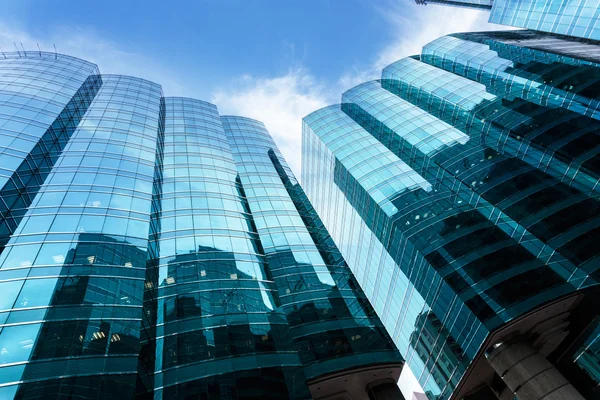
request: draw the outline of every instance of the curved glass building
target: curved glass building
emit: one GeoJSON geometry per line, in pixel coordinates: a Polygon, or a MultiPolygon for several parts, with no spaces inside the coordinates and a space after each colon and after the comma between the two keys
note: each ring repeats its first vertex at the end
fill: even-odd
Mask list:
{"type": "Polygon", "coordinates": [[[343,93],[342,103],[316,111],[304,118],[302,180],[306,192],[382,321],[430,399],[518,398],[522,400],[548,398],[583,399],[598,395],[598,318],[600,250],[596,243],[600,237],[599,167],[600,153],[600,48],[597,42],[583,44],[576,39],[530,31],[453,34],[427,44],[420,55],[403,59],[383,69],[381,79],[364,83],[343,93]]]}
{"type": "Polygon", "coordinates": [[[4,249],[6,243],[22,219],[27,209],[89,106],[101,83],[98,70],[94,64],[68,56],[45,53],[4,53],[0,68],[0,102],[2,109],[0,116],[0,197],[0,254],[4,249]]]}
{"type": "MultiPolygon", "coordinates": [[[[367,387],[371,381],[385,381],[400,374],[395,346],[353,276],[266,129],[261,122],[246,118],[225,116],[221,118],[233,153],[239,176],[263,251],[261,258],[266,262],[278,293],[278,297],[289,324],[291,338],[302,362],[304,375],[309,382],[313,398],[338,398],[345,391],[354,396],[359,396],[362,388],[367,387]],[[369,366],[375,359],[379,365],[375,368],[369,366]]],[[[374,399],[379,397],[371,393],[374,399]]]]}
{"type": "MultiPolygon", "coordinates": [[[[567,35],[575,38],[600,40],[600,3],[596,0],[415,0],[416,4],[425,5],[431,4],[475,9],[489,11],[490,15],[489,22],[509,26],[562,35],[567,35]]],[[[587,43],[584,39],[582,42],[587,43]]]]}
{"type": "Polygon", "coordinates": [[[39,52],[8,53],[0,61],[0,332],[0,398],[33,399],[134,399],[186,398],[219,399],[400,398],[397,382],[404,361],[262,123],[242,117],[221,117],[215,105],[195,99],[164,97],[159,84],[128,76],[101,75],[95,65],[68,56],[39,52]]]}

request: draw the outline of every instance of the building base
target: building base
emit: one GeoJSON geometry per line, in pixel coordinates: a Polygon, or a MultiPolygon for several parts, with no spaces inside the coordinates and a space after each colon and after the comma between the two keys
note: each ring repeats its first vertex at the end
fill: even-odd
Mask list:
{"type": "Polygon", "coordinates": [[[548,303],[510,322],[491,332],[459,383],[450,400],[531,400],[550,400],[561,399],[582,400],[589,397],[593,390],[580,376],[573,376],[573,355],[600,312],[594,302],[600,296],[599,289],[593,287],[548,303]]]}
{"type": "Polygon", "coordinates": [[[400,391],[397,384],[402,369],[402,365],[392,364],[394,365],[380,365],[376,366],[350,370],[325,376],[309,382],[309,387],[313,399],[318,400],[405,400],[400,391]]]}

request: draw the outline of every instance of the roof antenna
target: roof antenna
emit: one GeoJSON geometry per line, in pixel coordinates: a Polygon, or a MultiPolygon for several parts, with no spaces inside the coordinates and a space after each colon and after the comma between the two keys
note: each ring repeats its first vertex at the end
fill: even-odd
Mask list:
{"type": "Polygon", "coordinates": [[[41,50],[39,44],[40,43],[36,43],[37,45],[40,57],[41,57],[41,50]]]}
{"type": "Polygon", "coordinates": [[[1,47],[0,45],[0,51],[6,60],[6,58],[7,58],[2,48],[1,47]]]}
{"type": "Polygon", "coordinates": [[[26,55],[27,57],[26,52],[22,43],[21,41],[20,43],[22,48],[25,55],[25,57],[26,55]]]}
{"type": "Polygon", "coordinates": [[[17,50],[17,53],[19,54],[19,58],[21,56],[20,52],[16,44],[16,42],[13,42],[14,45],[16,50],[17,50]]]}
{"type": "Polygon", "coordinates": [[[55,52],[55,59],[57,59],[57,52],[55,44],[53,44],[55,52]]]}

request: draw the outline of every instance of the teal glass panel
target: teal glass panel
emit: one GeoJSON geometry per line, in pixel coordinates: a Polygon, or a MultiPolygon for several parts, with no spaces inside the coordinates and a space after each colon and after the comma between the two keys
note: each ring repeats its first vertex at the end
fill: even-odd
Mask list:
{"type": "Polygon", "coordinates": [[[540,31],[589,39],[600,40],[600,3],[596,0],[494,0],[489,22],[540,31]]]}
{"type": "Polygon", "coordinates": [[[4,53],[0,61],[0,155],[0,254],[4,249],[6,244],[27,210],[32,201],[91,102],[102,82],[97,68],[94,64],[73,57],[44,52],[22,52],[20,53],[4,53]]]}
{"type": "Polygon", "coordinates": [[[288,319],[295,347],[299,353],[307,380],[316,379],[338,371],[369,366],[391,364],[401,365],[402,361],[390,337],[379,320],[365,295],[358,286],[349,269],[268,132],[262,123],[248,118],[227,116],[222,119],[251,213],[264,250],[264,257],[277,289],[282,306],[288,319]]]}
{"type": "MultiPolygon", "coordinates": [[[[585,330],[598,314],[592,305],[597,299],[600,252],[593,244],[600,231],[599,177],[596,165],[600,155],[599,95],[600,69],[594,52],[584,52],[576,39],[530,31],[453,34],[428,43],[419,55],[402,59],[383,69],[381,80],[366,82],[342,94],[342,103],[319,110],[304,118],[302,178],[306,193],[414,374],[430,398],[446,399],[457,389],[491,333],[527,315],[548,302],[581,292],[586,298],[568,322],[585,330]]],[[[595,337],[593,333],[577,364],[593,379],[598,376],[592,365],[595,337]]],[[[568,370],[576,355],[564,354],[559,367],[568,370]]],[[[593,386],[579,376],[580,391],[590,394],[593,386]]]]}
{"type": "MultiPolygon", "coordinates": [[[[137,362],[140,349],[140,338],[154,167],[161,93],[160,86],[137,78],[111,75],[98,77],[102,84],[70,138],[66,134],[62,139],[64,148],[0,257],[0,281],[19,277],[22,287],[19,292],[9,290],[2,312],[0,378],[5,390],[14,392],[15,398],[29,398],[41,392],[50,398],[65,396],[134,396],[136,389],[137,362]],[[111,109],[121,109],[120,115],[109,115],[111,109]],[[117,122],[125,123],[127,129],[115,128],[117,122]]],[[[85,100],[79,97],[77,104],[85,100]]]]}

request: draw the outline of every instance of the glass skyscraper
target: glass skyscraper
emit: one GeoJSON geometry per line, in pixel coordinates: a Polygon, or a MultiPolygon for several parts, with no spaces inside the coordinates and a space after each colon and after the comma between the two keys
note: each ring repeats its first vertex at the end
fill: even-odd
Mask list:
{"type": "Polygon", "coordinates": [[[380,79],[358,85],[343,94],[341,104],[324,108],[304,117],[302,182],[309,198],[409,366],[430,399],[584,399],[600,395],[599,295],[600,267],[600,55],[598,42],[533,31],[505,31],[455,34],[440,38],[424,46],[421,54],[400,60],[384,68],[380,79]]]}
{"type": "Polygon", "coordinates": [[[396,385],[404,361],[262,123],[245,118],[220,116],[215,105],[194,99],[163,97],[161,85],[134,77],[100,74],[96,65],[64,55],[40,52],[4,53],[0,66],[0,398],[35,399],[170,399],[174,398],[219,399],[343,398],[361,396],[377,399],[401,396],[396,385]]]}
{"type": "Polygon", "coordinates": [[[586,39],[600,40],[600,0],[595,0],[414,0],[418,5],[437,4],[486,10],[490,11],[489,22],[499,24],[545,32],[576,37],[586,39]]]}

